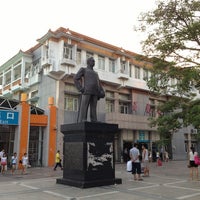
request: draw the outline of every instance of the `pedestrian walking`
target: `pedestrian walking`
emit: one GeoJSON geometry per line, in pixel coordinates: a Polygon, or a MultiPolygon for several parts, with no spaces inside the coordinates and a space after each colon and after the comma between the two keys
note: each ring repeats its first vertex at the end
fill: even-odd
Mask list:
{"type": "Polygon", "coordinates": [[[7,158],[6,153],[3,153],[3,156],[1,158],[1,173],[4,174],[6,170],[7,166],[7,158]]]}
{"type": "Polygon", "coordinates": [[[134,177],[134,180],[137,180],[142,181],[143,179],[141,177],[141,164],[139,159],[140,155],[139,148],[138,150],[138,146],[135,142],[133,148],[130,149],[130,156],[132,163],[132,173],[134,177]]]}
{"type": "Polygon", "coordinates": [[[153,152],[149,151],[149,162],[152,162],[152,153],[153,152]]]}
{"type": "Polygon", "coordinates": [[[22,174],[26,174],[26,172],[28,165],[28,157],[27,153],[24,153],[24,156],[23,154],[21,162],[22,166],[22,174]]]}
{"type": "Polygon", "coordinates": [[[15,152],[11,158],[11,169],[12,175],[13,175],[16,169],[17,161],[17,153],[15,152]]]}
{"type": "Polygon", "coordinates": [[[157,150],[156,156],[157,162],[156,161],[156,166],[162,166],[162,160],[160,156],[160,154],[157,150]]]}
{"type": "Polygon", "coordinates": [[[190,173],[190,179],[193,180],[195,179],[193,178],[196,178],[198,181],[198,166],[199,165],[195,164],[194,157],[198,155],[198,153],[196,152],[194,147],[191,147],[190,150],[189,155],[189,159],[190,173]],[[195,173],[195,177],[194,176],[195,173]]]}
{"type": "Polygon", "coordinates": [[[0,171],[2,170],[1,161],[1,157],[2,159],[4,152],[5,154],[5,150],[3,148],[0,152],[0,171]]]}
{"type": "Polygon", "coordinates": [[[158,150],[156,153],[156,160],[160,159],[160,154],[158,150]]]}
{"type": "Polygon", "coordinates": [[[0,159],[2,157],[5,152],[5,150],[3,148],[0,152],[0,159]]]}
{"type": "Polygon", "coordinates": [[[169,154],[166,150],[165,152],[165,162],[168,162],[169,160],[169,154]]]}
{"type": "Polygon", "coordinates": [[[62,162],[60,155],[60,151],[58,150],[56,154],[55,163],[54,172],[56,170],[58,166],[61,168],[62,171],[63,169],[62,165],[61,160],[62,162]]]}
{"type": "Polygon", "coordinates": [[[142,148],[142,161],[144,169],[144,177],[149,177],[149,159],[148,150],[143,143],[142,148]]]}

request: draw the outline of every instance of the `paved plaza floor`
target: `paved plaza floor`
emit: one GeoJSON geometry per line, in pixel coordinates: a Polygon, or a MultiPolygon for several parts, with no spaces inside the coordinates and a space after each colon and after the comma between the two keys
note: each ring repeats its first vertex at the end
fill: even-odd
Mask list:
{"type": "Polygon", "coordinates": [[[21,175],[19,170],[15,175],[11,175],[10,171],[7,171],[5,175],[0,175],[0,200],[13,200],[17,199],[40,200],[88,200],[185,200],[200,200],[200,180],[189,180],[189,168],[187,168],[187,161],[170,161],[164,164],[160,167],[156,166],[156,163],[150,163],[150,177],[144,177],[144,181],[134,181],[131,173],[126,171],[126,164],[116,164],[116,178],[122,178],[122,184],[82,189],[56,183],[56,178],[62,178],[62,172],[59,168],[55,171],[51,168],[43,167],[45,168],[29,168],[26,175],[21,175]]]}

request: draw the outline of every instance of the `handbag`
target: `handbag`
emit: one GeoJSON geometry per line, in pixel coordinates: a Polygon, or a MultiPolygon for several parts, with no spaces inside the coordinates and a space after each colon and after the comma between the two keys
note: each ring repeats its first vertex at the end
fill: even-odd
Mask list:
{"type": "Polygon", "coordinates": [[[105,96],[105,92],[101,84],[100,83],[100,87],[99,88],[97,98],[98,96],[98,101],[100,98],[104,98],[105,96]]]}
{"type": "Polygon", "coordinates": [[[196,165],[200,165],[200,157],[198,156],[194,156],[194,161],[196,165]]]}
{"type": "Polygon", "coordinates": [[[157,165],[158,166],[162,166],[162,161],[159,159],[158,158],[157,165]]]}
{"type": "Polygon", "coordinates": [[[131,172],[132,170],[132,161],[130,159],[127,163],[127,172],[131,172]]]}

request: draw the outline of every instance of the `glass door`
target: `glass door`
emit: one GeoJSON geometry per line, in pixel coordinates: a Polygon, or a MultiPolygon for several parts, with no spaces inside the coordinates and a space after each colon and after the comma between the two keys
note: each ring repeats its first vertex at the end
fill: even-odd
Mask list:
{"type": "Polygon", "coordinates": [[[0,126],[0,152],[3,148],[4,149],[8,157],[9,158],[11,157],[14,152],[13,153],[14,146],[15,130],[15,126],[1,125],[0,126]]]}
{"type": "Polygon", "coordinates": [[[31,167],[43,166],[42,165],[42,161],[43,143],[43,134],[42,127],[30,127],[29,144],[29,150],[28,152],[29,160],[31,167]]]}

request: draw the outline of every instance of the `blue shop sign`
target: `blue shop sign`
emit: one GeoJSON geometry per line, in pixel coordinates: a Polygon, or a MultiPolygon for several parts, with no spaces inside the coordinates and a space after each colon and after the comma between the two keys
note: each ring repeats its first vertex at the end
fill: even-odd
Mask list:
{"type": "Polygon", "coordinates": [[[137,140],[138,143],[150,143],[150,140],[137,140]]]}
{"type": "Polygon", "coordinates": [[[5,110],[0,110],[0,124],[7,125],[18,125],[18,123],[19,113],[17,111],[5,110]]]}

